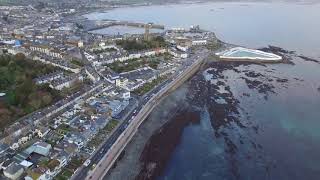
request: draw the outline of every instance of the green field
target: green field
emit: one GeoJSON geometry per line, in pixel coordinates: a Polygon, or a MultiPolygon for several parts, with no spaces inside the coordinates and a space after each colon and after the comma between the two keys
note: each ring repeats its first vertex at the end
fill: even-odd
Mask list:
{"type": "Polygon", "coordinates": [[[141,40],[120,40],[115,43],[120,46],[124,49],[128,51],[138,51],[157,48],[164,47],[168,46],[167,45],[163,37],[159,36],[156,37],[149,41],[141,40]]]}
{"type": "Polygon", "coordinates": [[[105,127],[98,132],[98,134],[87,144],[91,147],[97,147],[105,140],[106,136],[112,132],[114,128],[118,125],[119,121],[113,119],[109,121],[105,127]]]}
{"type": "Polygon", "coordinates": [[[143,86],[137,89],[132,93],[134,93],[138,95],[142,95],[148,92],[154,88],[159,84],[165,81],[168,77],[167,76],[163,76],[161,77],[160,77],[156,79],[149,83],[144,84],[143,86]]]}
{"type": "Polygon", "coordinates": [[[108,64],[107,66],[114,71],[118,73],[126,72],[130,71],[147,66],[149,66],[154,69],[157,69],[157,67],[160,62],[159,58],[138,58],[140,59],[135,59],[129,60],[125,62],[121,62],[117,61],[111,64],[108,64]]]}
{"type": "Polygon", "coordinates": [[[123,62],[121,62],[117,61],[110,64],[106,65],[107,66],[114,71],[118,73],[126,72],[138,69],[144,67],[148,66],[154,69],[158,69],[158,65],[162,62],[166,62],[172,60],[172,56],[170,54],[166,53],[163,54],[150,57],[143,57],[138,59],[134,59],[123,62]]]}

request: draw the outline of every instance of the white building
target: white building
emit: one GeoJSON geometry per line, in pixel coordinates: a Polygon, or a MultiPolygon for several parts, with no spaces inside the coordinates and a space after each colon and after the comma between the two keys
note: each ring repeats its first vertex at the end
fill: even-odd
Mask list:
{"type": "Polygon", "coordinates": [[[128,99],[132,96],[130,96],[130,91],[126,91],[122,93],[122,98],[124,99],[128,99]]]}
{"type": "Polygon", "coordinates": [[[53,51],[48,48],[44,47],[30,46],[30,50],[38,52],[43,53],[49,56],[62,59],[63,57],[64,56],[60,53],[55,51],[53,51]]]}
{"type": "Polygon", "coordinates": [[[137,59],[141,57],[141,53],[132,53],[134,54],[129,54],[129,57],[127,58],[132,59],[137,59]]]}
{"type": "Polygon", "coordinates": [[[59,72],[55,72],[42,76],[35,79],[36,84],[43,84],[48,83],[52,81],[63,77],[64,73],[61,71],[57,71],[59,72]]]}
{"type": "Polygon", "coordinates": [[[152,56],[156,55],[156,51],[146,51],[144,54],[144,56],[152,56]]]}
{"type": "Polygon", "coordinates": [[[72,75],[56,81],[54,81],[48,86],[50,87],[57,90],[62,90],[64,88],[70,88],[75,82],[79,81],[83,81],[83,76],[78,74],[74,75],[72,75]]]}
{"type": "Polygon", "coordinates": [[[169,49],[168,52],[170,54],[177,58],[187,58],[188,56],[188,54],[184,52],[180,52],[174,49],[169,49]]]}
{"type": "Polygon", "coordinates": [[[203,39],[204,40],[201,39],[199,40],[192,40],[192,44],[193,46],[202,45],[206,45],[207,44],[207,40],[203,39]]]}
{"type": "Polygon", "coordinates": [[[178,49],[184,52],[187,52],[189,48],[188,46],[182,46],[178,45],[177,48],[178,49]]]}
{"type": "Polygon", "coordinates": [[[34,55],[33,60],[36,60],[46,64],[50,64],[54,66],[59,67],[65,70],[70,71],[74,73],[79,73],[80,71],[80,69],[78,68],[67,67],[67,66],[57,63],[53,62],[54,61],[49,61],[41,57],[35,56],[34,55]]]}
{"type": "Polygon", "coordinates": [[[84,45],[83,41],[78,41],[78,44],[77,44],[79,48],[85,47],[84,46],[84,45]]]}
{"type": "Polygon", "coordinates": [[[115,80],[116,84],[116,86],[124,88],[122,87],[125,87],[129,82],[130,81],[126,78],[120,77],[122,78],[119,78],[115,80]]]}

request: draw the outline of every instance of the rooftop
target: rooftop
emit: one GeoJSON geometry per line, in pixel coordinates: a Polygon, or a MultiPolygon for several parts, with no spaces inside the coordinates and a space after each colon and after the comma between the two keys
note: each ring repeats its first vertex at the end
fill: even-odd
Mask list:
{"type": "Polygon", "coordinates": [[[5,172],[12,175],[15,174],[22,169],[23,171],[23,166],[20,165],[16,163],[13,163],[5,169],[5,172]]]}

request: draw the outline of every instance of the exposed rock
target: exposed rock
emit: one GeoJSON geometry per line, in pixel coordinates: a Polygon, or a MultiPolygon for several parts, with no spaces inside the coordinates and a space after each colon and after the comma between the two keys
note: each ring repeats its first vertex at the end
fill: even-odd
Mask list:
{"type": "Polygon", "coordinates": [[[304,60],[307,61],[314,62],[320,64],[320,61],[312,58],[300,55],[297,57],[299,57],[304,60]]]}
{"type": "Polygon", "coordinates": [[[294,63],[292,61],[292,55],[296,54],[295,53],[295,51],[292,51],[286,50],[282,48],[274,46],[269,45],[268,47],[257,49],[265,52],[267,52],[271,53],[281,56],[283,60],[282,62],[285,63],[294,65],[294,63]]]}
{"type": "Polygon", "coordinates": [[[172,153],[177,145],[180,141],[182,134],[183,130],[188,124],[193,123],[199,123],[200,119],[200,115],[196,112],[182,111],[171,120],[162,126],[158,131],[153,134],[147,143],[140,157],[140,162],[142,163],[142,167],[138,175],[135,179],[138,180],[152,180],[159,176],[163,171],[167,162],[171,156],[172,153]]]}

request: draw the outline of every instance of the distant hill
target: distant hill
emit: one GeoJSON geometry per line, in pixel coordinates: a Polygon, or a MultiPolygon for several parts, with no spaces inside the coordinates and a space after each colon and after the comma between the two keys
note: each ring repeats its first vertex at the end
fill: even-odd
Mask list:
{"type": "Polygon", "coordinates": [[[109,5],[107,4],[113,5],[117,5],[150,4],[162,4],[173,3],[194,2],[248,2],[252,1],[257,2],[266,2],[281,1],[306,3],[320,3],[320,1],[318,0],[67,0],[69,1],[63,0],[0,0],[0,5],[31,5],[36,6],[40,5],[57,6],[67,8],[74,8],[86,5],[98,4],[109,5]]]}

